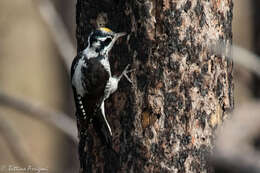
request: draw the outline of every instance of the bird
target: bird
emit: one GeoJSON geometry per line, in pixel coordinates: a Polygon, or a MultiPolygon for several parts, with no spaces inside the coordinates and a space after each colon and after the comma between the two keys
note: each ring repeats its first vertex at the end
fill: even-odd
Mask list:
{"type": "Polygon", "coordinates": [[[119,81],[120,81],[124,75],[131,84],[132,82],[127,74],[134,70],[129,70],[129,64],[126,66],[121,74],[117,76],[111,74],[111,69],[109,59],[109,53],[118,38],[125,36],[127,34],[125,32],[121,32],[117,33],[106,27],[99,27],[90,33],[87,40],[88,43],[86,48],[82,51],[77,54],[72,63],[71,70],[71,80],[74,97],[76,108],[76,116],[78,121],[82,121],[78,125],[83,123],[85,127],[80,127],[86,129],[87,129],[90,122],[96,123],[98,127],[103,127],[103,123],[105,124],[106,128],[104,133],[107,143],[111,142],[111,138],[113,134],[110,126],[107,120],[105,109],[105,101],[117,90],[119,81]],[[97,112],[101,112],[102,117],[97,117],[101,114],[97,112]],[[102,121],[99,119],[102,118],[102,121]]]}

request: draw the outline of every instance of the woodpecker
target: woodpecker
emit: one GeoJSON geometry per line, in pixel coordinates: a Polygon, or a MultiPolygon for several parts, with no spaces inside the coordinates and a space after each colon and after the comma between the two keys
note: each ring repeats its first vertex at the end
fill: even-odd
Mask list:
{"type": "MultiPolygon", "coordinates": [[[[101,27],[91,32],[88,38],[88,43],[87,47],[74,58],[71,69],[71,80],[74,96],[76,108],[76,115],[78,120],[82,120],[86,122],[85,125],[88,126],[89,122],[95,121],[95,116],[98,116],[97,112],[100,111],[103,119],[103,121],[106,125],[107,129],[109,135],[112,136],[112,131],[106,117],[104,104],[105,100],[109,98],[109,96],[117,90],[119,82],[124,75],[128,81],[132,83],[130,79],[126,74],[133,70],[128,70],[129,66],[128,64],[119,76],[113,76],[111,73],[109,58],[109,51],[111,50],[117,39],[127,34],[123,32],[119,33],[114,32],[108,28],[104,27],[101,27]]],[[[86,129],[88,128],[84,127],[86,129]]]]}

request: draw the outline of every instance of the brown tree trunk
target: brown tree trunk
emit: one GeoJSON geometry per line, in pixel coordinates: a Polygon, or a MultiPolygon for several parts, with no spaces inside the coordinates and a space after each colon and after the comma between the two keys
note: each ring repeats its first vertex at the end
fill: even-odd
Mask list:
{"type": "MultiPolygon", "coordinates": [[[[260,29],[259,31],[260,27],[259,21],[260,11],[259,13],[260,2],[256,0],[254,0],[250,3],[254,4],[252,5],[253,7],[253,24],[254,38],[253,43],[254,47],[254,51],[259,57],[260,53],[260,29]]],[[[260,97],[260,93],[258,85],[259,87],[260,83],[260,77],[254,74],[253,73],[253,77],[252,92],[253,90],[254,97],[258,98],[260,97]]]]}
{"type": "MultiPolygon", "coordinates": [[[[210,48],[210,43],[219,42],[230,45],[232,41],[231,23],[232,19],[232,0],[185,0],[181,1],[167,0],[102,0],[98,1],[78,0],[77,5],[77,32],[78,52],[86,48],[88,35],[94,27],[106,26],[117,32],[126,32],[130,34],[114,46],[110,59],[113,74],[121,72],[128,63],[137,70],[130,75],[133,81],[132,87],[126,80],[120,82],[118,91],[106,102],[106,112],[114,134],[113,138],[112,149],[102,145],[92,126],[89,127],[87,138],[81,139],[80,155],[86,154],[87,159],[80,158],[81,164],[81,172],[187,172],[212,172],[213,170],[208,163],[208,156],[212,151],[214,139],[214,131],[233,107],[232,63],[226,55],[217,55],[210,48]]],[[[227,46],[226,51],[230,51],[227,46]]]]}

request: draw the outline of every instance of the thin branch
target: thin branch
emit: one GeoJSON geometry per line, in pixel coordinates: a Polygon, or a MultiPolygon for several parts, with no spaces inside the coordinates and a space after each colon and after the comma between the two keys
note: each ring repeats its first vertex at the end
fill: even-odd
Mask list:
{"type": "Polygon", "coordinates": [[[253,72],[257,75],[260,76],[260,57],[253,53],[241,47],[234,45],[232,47],[233,59],[235,63],[237,63],[242,66],[248,69],[253,72]]]}
{"type": "Polygon", "coordinates": [[[75,121],[70,118],[66,114],[49,109],[47,109],[42,106],[38,103],[34,101],[30,101],[25,99],[9,95],[4,92],[0,90],[0,104],[5,105],[26,113],[26,115],[34,115],[30,117],[36,118],[45,122],[48,124],[52,124],[55,127],[59,129],[64,133],[70,137],[73,141],[78,142],[77,134],[77,130],[75,121]]]}
{"type": "Polygon", "coordinates": [[[253,142],[259,134],[260,126],[259,127],[260,121],[260,102],[256,103],[252,103],[236,109],[233,116],[230,120],[226,120],[224,127],[220,132],[218,136],[216,146],[216,150],[213,156],[212,160],[215,165],[222,168],[228,168],[234,170],[239,173],[248,173],[246,172],[255,173],[260,173],[260,152],[255,149],[253,145],[253,142]]]}
{"type": "Polygon", "coordinates": [[[71,40],[65,25],[62,20],[60,16],[57,12],[52,1],[48,0],[37,0],[36,2],[39,9],[41,15],[45,22],[49,27],[50,32],[54,40],[63,59],[69,72],[70,68],[72,61],[76,54],[76,50],[71,40]]]}
{"type": "Polygon", "coordinates": [[[227,57],[227,58],[231,58],[234,62],[234,63],[239,65],[254,73],[259,76],[260,76],[260,57],[252,52],[245,49],[237,45],[230,45],[220,41],[215,42],[217,43],[211,43],[211,42],[206,45],[208,47],[212,50],[214,54],[219,55],[223,55],[227,57]],[[232,52],[226,50],[230,50],[229,48],[231,48],[231,51],[232,52]]]}
{"type": "MultiPolygon", "coordinates": [[[[70,38],[70,34],[68,33],[67,28],[64,23],[56,9],[52,1],[48,0],[37,0],[36,3],[40,13],[43,19],[47,25],[49,29],[53,39],[55,42],[62,58],[62,59],[66,65],[67,71],[69,72],[72,61],[76,54],[76,50],[70,38]]],[[[60,129],[70,136],[73,140],[78,141],[77,135],[76,134],[77,130],[74,121],[72,124],[72,120],[68,119],[66,115],[59,113],[53,111],[49,112],[48,111],[44,113],[51,115],[49,113],[58,115],[59,114],[63,117],[66,117],[62,120],[67,122],[60,122],[59,125],[57,124],[58,118],[54,116],[52,119],[56,119],[52,123],[58,125],[60,129]]]]}
{"type": "Polygon", "coordinates": [[[21,166],[26,167],[29,165],[35,166],[36,165],[33,161],[28,151],[25,146],[26,146],[23,142],[23,140],[19,134],[17,130],[15,130],[15,126],[14,128],[1,114],[0,116],[0,132],[3,137],[6,140],[4,140],[8,145],[8,146],[15,157],[15,158],[21,166]]]}

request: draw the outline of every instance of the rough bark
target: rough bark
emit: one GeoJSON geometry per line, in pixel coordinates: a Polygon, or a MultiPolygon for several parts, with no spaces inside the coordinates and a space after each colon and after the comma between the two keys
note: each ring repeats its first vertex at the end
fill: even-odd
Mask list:
{"type": "MultiPolygon", "coordinates": [[[[114,133],[112,149],[103,145],[92,126],[88,127],[87,138],[81,139],[81,143],[87,147],[80,147],[79,152],[83,155],[87,154],[87,159],[80,158],[81,164],[81,172],[212,172],[213,170],[208,163],[208,156],[212,151],[214,139],[214,131],[233,108],[233,101],[232,62],[227,58],[228,53],[219,56],[210,49],[212,43],[222,42],[229,46],[232,41],[231,23],[232,19],[232,0],[183,0],[179,1],[169,0],[127,0],[123,1],[117,0],[90,1],[85,0],[77,0],[77,35],[78,51],[83,50],[87,44],[87,37],[93,28],[100,26],[106,26],[117,32],[121,31],[128,32],[128,36],[117,43],[114,47],[110,57],[113,74],[121,72],[128,63],[137,70],[130,75],[133,81],[132,87],[126,80],[120,82],[118,91],[106,102],[106,112],[114,133]]],[[[229,52],[228,46],[224,51],[229,52]]]]}

